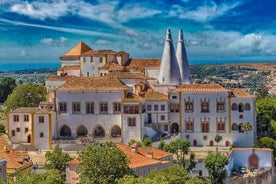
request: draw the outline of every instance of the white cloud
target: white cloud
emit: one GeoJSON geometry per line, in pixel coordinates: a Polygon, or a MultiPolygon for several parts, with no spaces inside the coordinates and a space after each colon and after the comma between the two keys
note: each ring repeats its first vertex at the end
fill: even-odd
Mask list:
{"type": "Polygon", "coordinates": [[[108,45],[113,44],[111,42],[107,40],[99,39],[100,40],[96,40],[95,43],[95,44],[104,45],[108,45]]]}
{"type": "Polygon", "coordinates": [[[55,40],[52,38],[45,38],[40,41],[42,43],[46,45],[57,46],[63,46],[64,44],[68,39],[64,37],[60,37],[60,38],[55,40]]]}
{"type": "Polygon", "coordinates": [[[28,16],[32,18],[43,20],[47,18],[54,19],[56,19],[67,14],[68,12],[68,4],[62,1],[58,2],[52,2],[50,3],[44,2],[35,1],[31,3],[27,2],[17,3],[11,6],[10,11],[16,13],[28,16]]]}
{"type": "Polygon", "coordinates": [[[169,16],[174,17],[178,17],[182,19],[187,19],[194,20],[199,22],[203,22],[214,19],[215,18],[223,15],[229,11],[230,10],[241,5],[241,2],[227,3],[217,4],[213,1],[212,2],[211,0],[209,4],[205,4],[196,8],[197,9],[191,10],[187,9],[178,5],[176,5],[172,6],[172,8],[169,12],[169,16]]]}

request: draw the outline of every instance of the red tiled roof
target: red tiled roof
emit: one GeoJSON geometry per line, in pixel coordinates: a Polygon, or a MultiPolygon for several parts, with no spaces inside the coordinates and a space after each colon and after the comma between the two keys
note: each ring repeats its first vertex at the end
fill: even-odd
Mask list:
{"type": "Polygon", "coordinates": [[[71,77],[60,87],[59,87],[57,91],[65,91],[76,92],[93,91],[97,90],[104,91],[120,91],[125,90],[125,87],[124,86],[117,78],[113,77],[71,77]]]}
{"type": "Polygon", "coordinates": [[[117,71],[113,71],[107,74],[107,76],[110,76],[115,77],[119,79],[146,79],[149,78],[140,73],[132,72],[123,72],[117,71]]]}
{"type": "Polygon", "coordinates": [[[141,93],[141,95],[140,96],[144,98],[145,98],[146,101],[168,101],[168,96],[165,95],[159,92],[155,91],[153,91],[149,90],[149,91],[141,93]]]}
{"type": "Polygon", "coordinates": [[[149,165],[157,164],[161,163],[159,161],[152,159],[138,153],[133,152],[131,149],[131,148],[124,144],[118,144],[119,149],[125,153],[128,157],[130,161],[129,166],[131,168],[136,168],[149,165]]]}
{"type": "Polygon", "coordinates": [[[188,92],[229,92],[229,90],[223,87],[218,84],[183,84],[181,85],[176,87],[175,91],[188,92]]]}
{"type": "Polygon", "coordinates": [[[89,50],[93,50],[91,48],[84,43],[82,42],[80,42],[69,51],[62,56],[61,55],[61,59],[70,58],[78,58],[83,54],[86,52],[91,51],[89,50]]]}
{"type": "Polygon", "coordinates": [[[234,88],[233,90],[232,88],[232,94],[236,97],[250,97],[254,96],[250,94],[247,89],[234,88]]]}
{"type": "Polygon", "coordinates": [[[1,135],[0,138],[0,149],[3,150],[5,146],[5,148],[6,148],[10,146],[11,144],[11,143],[8,139],[8,138],[3,135],[1,135]]]}
{"type": "Polygon", "coordinates": [[[115,51],[111,50],[92,50],[88,51],[82,54],[82,56],[86,56],[97,55],[113,55],[117,54],[115,51]]]}
{"type": "Polygon", "coordinates": [[[268,148],[232,148],[232,151],[249,151],[253,150],[260,151],[274,151],[272,149],[268,148]]]}
{"type": "Polygon", "coordinates": [[[135,58],[130,60],[128,65],[127,68],[128,69],[134,69],[138,71],[142,71],[147,67],[159,67],[161,62],[161,59],[151,58],[135,58]]]}
{"type": "Polygon", "coordinates": [[[172,155],[172,153],[166,152],[162,150],[152,147],[138,147],[138,152],[143,155],[146,156],[148,151],[152,152],[153,154],[153,158],[155,159],[159,159],[172,155]]]}
{"type": "Polygon", "coordinates": [[[79,165],[80,163],[80,161],[78,159],[74,159],[66,163],[69,165],[79,165]]]}
{"type": "Polygon", "coordinates": [[[99,70],[110,70],[114,69],[123,70],[125,69],[125,66],[122,66],[117,63],[113,62],[109,62],[104,65],[100,67],[99,66],[99,70]]]}

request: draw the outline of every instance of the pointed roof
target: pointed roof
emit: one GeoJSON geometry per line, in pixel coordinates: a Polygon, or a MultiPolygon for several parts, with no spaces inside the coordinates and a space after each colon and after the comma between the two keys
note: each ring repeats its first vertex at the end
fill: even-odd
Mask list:
{"type": "Polygon", "coordinates": [[[172,85],[179,85],[181,82],[181,78],[180,73],[179,66],[177,62],[173,45],[170,29],[167,30],[167,31],[165,43],[160,67],[160,71],[158,79],[159,84],[172,85]]]}
{"type": "Polygon", "coordinates": [[[91,50],[93,50],[83,42],[80,42],[69,51],[59,58],[62,58],[60,59],[71,58],[78,58],[83,54],[91,50]]]}
{"type": "Polygon", "coordinates": [[[180,73],[182,82],[182,84],[190,84],[192,83],[188,60],[185,47],[183,38],[183,34],[182,30],[179,30],[179,36],[177,48],[176,56],[179,66],[180,73]]]}

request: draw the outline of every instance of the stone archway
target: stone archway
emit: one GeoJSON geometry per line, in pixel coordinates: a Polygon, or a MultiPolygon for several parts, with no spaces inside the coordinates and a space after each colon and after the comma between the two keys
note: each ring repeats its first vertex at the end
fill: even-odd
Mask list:
{"type": "Polygon", "coordinates": [[[77,136],[79,137],[83,137],[87,136],[88,132],[87,128],[83,125],[82,125],[78,127],[77,132],[77,136]]]}
{"type": "Polygon", "coordinates": [[[172,134],[176,133],[176,135],[179,131],[179,125],[176,123],[172,123],[171,128],[171,132],[172,134]]]}
{"type": "Polygon", "coordinates": [[[121,137],[121,128],[119,126],[115,125],[111,130],[110,133],[111,131],[110,136],[110,137],[114,138],[121,137]]]}
{"type": "Polygon", "coordinates": [[[105,136],[105,132],[104,128],[100,126],[96,126],[96,127],[93,132],[93,137],[96,138],[104,138],[105,136]]]}
{"type": "Polygon", "coordinates": [[[248,159],[249,165],[248,163],[249,166],[250,171],[252,169],[258,169],[259,167],[259,157],[254,153],[252,153],[249,157],[249,161],[248,159]]]}
{"type": "Polygon", "coordinates": [[[71,130],[67,125],[63,125],[61,129],[60,130],[60,136],[63,137],[70,137],[71,135],[71,130]]]}

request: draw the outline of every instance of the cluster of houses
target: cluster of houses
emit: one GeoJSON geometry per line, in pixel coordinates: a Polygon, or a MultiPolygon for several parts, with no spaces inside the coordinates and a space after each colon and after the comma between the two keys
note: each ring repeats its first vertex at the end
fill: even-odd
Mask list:
{"type": "MultiPolygon", "coordinates": [[[[193,84],[183,38],[183,32],[179,32],[177,47],[175,52],[170,30],[167,30],[162,59],[132,58],[124,51],[116,52],[112,50],[94,50],[82,42],[79,43],[60,58],[61,66],[56,75],[52,75],[47,78],[45,84],[47,92],[47,100],[40,103],[39,107],[20,107],[8,113],[7,129],[9,137],[14,144],[28,144],[39,150],[50,150],[58,143],[65,149],[74,144],[80,144],[85,140],[98,142],[111,141],[118,143],[120,148],[131,156],[138,153],[125,145],[132,140],[140,141],[147,137],[159,139],[161,135],[177,136],[181,139],[189,138],[191,146],[198,148],[217,146],[214,142],[214,138],[218,133],[222,139],[217,145],[221,147],[251,147],[256,139],[256,131],[255,96],[243,89],[228,89],[216,84],[193,84]],[[250,124],[249,129],[244,128],[244,124],[250,124]]],[[[263,163],[259,161],[263,159],[271,161],[269,157],[263,158],[262,154],[250,159],[255,152],[248,155],[248,163],[243,163],[249,166],[254,163],[260,163],[256,166],[260,168],[263,163]]],[[[146,164],[150,156],[141,153],[138,149],[140,160],[146,164]]],[[[159,164],[161,168],[168,165],[164,160],[154,159],[151,163],[159,164]]],[[[140,176],[145,176],[145,172],[138,169],[134,171],[140,176]]],[[[231,156],[235,155],[231,166],[235,165],[235,160],[238,154],[232,152],[231,156]]],[[[271,150],[263,150],[264,153],[272,154],[271,150]]],[[[76,165],[78,161],[72,161],[72,166],[76,165]]],[[[71,175],[76,178],[75,174],[71,175]]]]}

